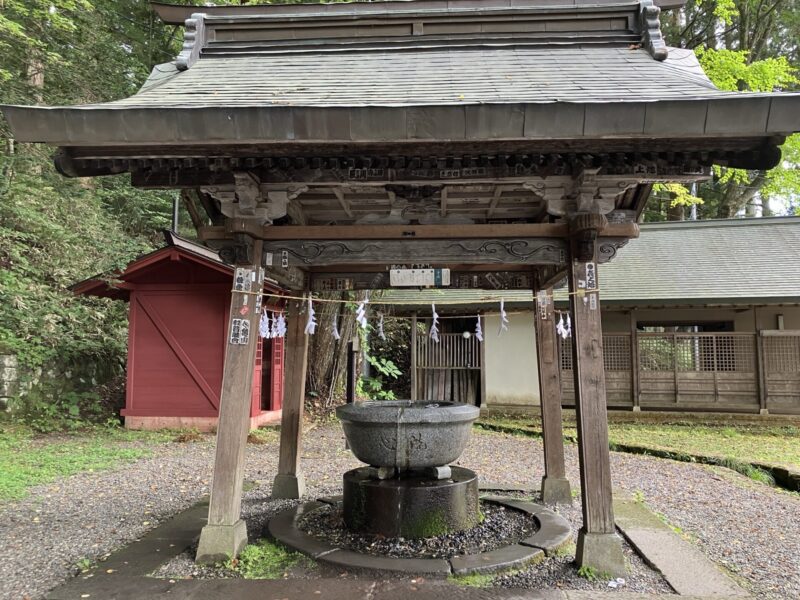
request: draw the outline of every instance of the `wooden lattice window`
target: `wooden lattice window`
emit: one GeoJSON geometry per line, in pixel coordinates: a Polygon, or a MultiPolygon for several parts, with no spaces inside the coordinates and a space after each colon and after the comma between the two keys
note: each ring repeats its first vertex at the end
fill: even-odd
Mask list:
{"type": "Polygon", "coordinates": [[[639,367],[641,371],[674,371],[674,362],[675,350],[672,336],[665,335],[663,336],[655,336],[639,337],[638,341],[639,345],[639,367]]]}
{"type": "Polygon", "coordinates": [[[766,358],[767,373],[796,373],[800,372],[800,336],[769,336],[764,338],[764,347],[766,358]]]}
{"type": "MultiPolygon", "coordinates": [[[[606,371],[621,371],[630,370],[631,366],[630,353],[630,336],[626,334],[619,335],[609,334],[603,336],[603,347],[604,367],[606,371]]],[[[572,354],[572,338],[568,338],[560,340],[560,364],[562,370],[572,370],[573,361],[572,354]]]]}

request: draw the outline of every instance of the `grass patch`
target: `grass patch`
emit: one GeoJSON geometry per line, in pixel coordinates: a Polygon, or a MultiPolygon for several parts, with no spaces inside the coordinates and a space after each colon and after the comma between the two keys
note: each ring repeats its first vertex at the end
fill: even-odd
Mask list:
{"type": "MultiPolygon", "coordinates": [[[[711,423],[697,423],[687,421],[671,423],[609,423],[609,446],[623,449],[627,446],[637,446],[670,453],[678,460],[692,460],[690,454],[716,457],[738,471],[742,463],[762,462],[796,469],[800,468],[800,427],[785,425],[758,425],[750,423],[727,423],[723,426],[715,426],[711,423]]],[[[495,415],[480,418],[480,424],[500,429],[513,428],[523,435],[541,437],[541,426],[538,418],[495,415]]],[[[565,423],[564,434],[568,441],[576,440],[577,433],[574,423],[565,423]]],[[[763,480],[764,471],[757,473],[751,471],[742,473],[757,480],[763,480]]]]}
{"type": "Polygon", "coordinates": [[[269,443],[278,442],[280,438],[280,433],[278,429],[273,427],[268,428],[261,428],[253,430],[248,434],[247,443],[252,444],[261,445],[269,443]]]}
{"type": "Polygon", "coordinates": [[[228,561],[224,566],[239,573],[246,579],[274,579],[281,578],[288,569],[298,566],[313,566],[313,562],[307,557],[268,540],[262,540],[254,544],[249,544],[243,549],[238,558],[228,561]]]}
{"type": "Polygon", "coordinates": [[[168,441],[171,435],[160,432],[137,432],[120,429],[98,428],[77,433],[37,436],[28,428],[4,424],[0,429],[0,502],[22,499],[27,495],[29,488],[78,473],[107,469],[125,461],[131,461],[151,455],[151,451],[145,447],[130,447],[130,442],[139,441],[148,443],[168,441]]]}
{"type": "Polygon", "coordinates": [[[458,585],[469,587],[490,587],[497,575],[487,574],[471,573],[473,574],[461,575],[452,575],[447,578],[449,582],[458,585]]]}

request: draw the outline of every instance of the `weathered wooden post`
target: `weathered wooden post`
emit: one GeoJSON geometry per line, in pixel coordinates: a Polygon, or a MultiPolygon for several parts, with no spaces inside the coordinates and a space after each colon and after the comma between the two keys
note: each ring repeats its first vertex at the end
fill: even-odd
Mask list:
{"type": "Polygon", "coordinates": [[[300,450],[302,438],[302,425],[304,409],[306,373],[307,369],[308,337],[304,332],[306,323],[300,314],[305,305],[304,301],[295,300],[290,303],[290,313],[286,344],[286,365],[285,394],[282,414],[278,473],[274,479],[272,495],[273,499],[300,499],[305,491],[305,482],[300,467],[300,450]]]}
{"type": "Polygon", "coordinates": [[[216,440],[216,450],[208,520],[201,533],[196,559],[198,563],[209,564],[235,556],[247,543],[246,523],[240,518],[246,441],[249,430],[249,416],[256,350],[258,341],[258,325],[264,276],[263,270],[259,265],[262,252],[262,242],[257,240],[252,243],[251,265],[238,266],[235,271],[231,301],[226,350],[216,440]]]}
{"type": "Polygon", "coordinates": [[[583,525],[579,532],[576,555],[577,564],[616,576],[622,575],[626,570],[620,537],[616,534],[612,502],[612,491],[602,339],[602,333],[597,262],[597,235],[608,223],[602,214],[578,213],[570,219],[570,235],[569,288],[573,327],[573,368],[574,372],[582,503],[583,525]]]}
{"type": "Polygon", "coordinates": [[[412,315],[411,324],[410,346],[411,358],[411,369],[410,378],[411,384],[410,399],[415,402],[418,398],[418,377],[417,362],[418,364],[417,347],[418,336],[417,329],[417,314],[415,311],[412,315]]]}
{"type": "Polygon", "coordinates": [[[540,391],[545,470],[541,485],[542,499],[546,504],[571,504],[572,500],[570,484],[565,473],[560,380],[560,362],[554,322],[554,304],[552,287],[536,292],[535,329],[540,391]]]}

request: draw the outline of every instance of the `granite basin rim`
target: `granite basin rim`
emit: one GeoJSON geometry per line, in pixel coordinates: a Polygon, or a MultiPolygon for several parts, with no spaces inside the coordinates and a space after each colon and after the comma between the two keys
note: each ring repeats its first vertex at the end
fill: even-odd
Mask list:
{"type": "Polygon", "coordinates": [[[480,409],[476,406],[462,403],[444,402],[416,402],[401,400],[394,401],[370,401],[347,404],[337,407],[336,414],[340,420],[356,423],[373,424],[429,424],[474,422],[480,416],[480,409]]]}

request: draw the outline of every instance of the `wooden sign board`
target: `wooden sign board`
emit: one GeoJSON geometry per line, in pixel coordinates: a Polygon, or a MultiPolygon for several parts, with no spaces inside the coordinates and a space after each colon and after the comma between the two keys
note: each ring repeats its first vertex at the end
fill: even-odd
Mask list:
{"type": "Polygon", "coordinates": [[[419,269],[390,269],[390,285],[393,287],[448,287],[450,284],[450,269],[421,268],[419,269]]]}

